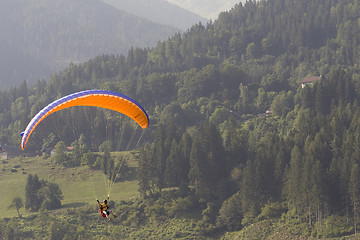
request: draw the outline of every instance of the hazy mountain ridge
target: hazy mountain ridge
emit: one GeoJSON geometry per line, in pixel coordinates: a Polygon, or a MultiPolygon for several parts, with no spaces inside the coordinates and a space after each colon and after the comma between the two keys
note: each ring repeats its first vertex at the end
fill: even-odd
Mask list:
{"type": "Polygon", "coordinates": [[[194,24],[200,22],[204,23],[209,20],[193,12],[192,9],[185,9],[177,5],[168,2],[164,0],[139,0],[135,1],[131,0],[102,0],[102,1],[119,9],[150,20],[154,22],[175,27],[180,29],[185,30],[189,28],[194,24]]]}
{"type": "Polygon", "coordinates": [[[26,79],[31,83],[64,67],[70,62],[76,62],[83,61],[102,54],[124,54],[132,47],[147,47],[155,44],[160,40],[164,40],[179,30],[174,28],[154,23],[114,8],[97,0],[88,1],[82,0],[73,1],[47,0],[30,1],[24,3],[16,0],[6,0],[1,3],[1,15],[0,19],[3,24],[0,41],[2,53],[0,70],[3,74],[0,79],[2,88],[18,84],[26,79]]]}
{"type": "Polygon", "coordinates": [[[187,0],[166,0],[170,3],[176,4],[177,5],[185,9],[191,10],[195,13],[212,20],[217,19],[218,16],[220,12],[227,11],[231,10],[235,5],[241,2],[246,2],[242,0],[187,0]]]}

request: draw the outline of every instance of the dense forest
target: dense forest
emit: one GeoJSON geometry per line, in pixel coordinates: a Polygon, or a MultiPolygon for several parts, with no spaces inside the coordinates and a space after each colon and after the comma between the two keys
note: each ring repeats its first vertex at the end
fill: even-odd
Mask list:
{"type": "Polygon", "coordinates": [[[112,152],[138,148],[141,152],[138,166],[139,188],[142,198],[137,202],[118,204],[124,213],[119,224],[135,227],[148,223],[156,225],[194,211],[199,213],[193,222],[198,236],[219,236],[228,232],[237,231],[263,221],[279,222],[295,235],[322,237],[336,237],[356,233],[359,221],[360,187],[360,109],[359,105],[360,59],[360,3],[356,0],[327,0],[321,1],[301,0],[267,0],[236,5],[231,11],[220,14],[218,19],[205,25],[196,24],[183,34],[178,34],[150,49],[133,48],[125,55],[103,55],[81,64],[72,64],[60,73],[53,74],[48,81],[41,80],[32,88],[28,88],[25,81],[21,86],[2,91],[0,95],[0,144],[19,145],[19,134],[34,115],[52,100],[79,90],[98,88],[121,92],[135,99],[148,111],[151,126],[142,134],[128,119],[106,111],[87,108],[77,108],[58,113],[40,126],[29,141],[25,154],[39,153],[46,141],[40,140],[54,134],[68,145],[76,143],[82,134],[93,151],[105,141],[112,141],[112,152]],[[299,85],[303,78],[322,75],[321,80],[303,88],[299,85]],[[142,139],[131,144],[132,135],[142,139]]]}

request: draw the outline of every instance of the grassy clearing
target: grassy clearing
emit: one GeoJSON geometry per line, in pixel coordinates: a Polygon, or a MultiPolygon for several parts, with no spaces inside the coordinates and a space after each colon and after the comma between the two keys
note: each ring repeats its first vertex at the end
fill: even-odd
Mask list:
{"type": "MultiPolygon", "coordinates": [[[[62,204],[64,208],[81,206],[89,204],[96,204],[96,199],[102,200],[107,197],[105,185],[105,176],[99,171],[95,171],[86,166],[71,168],[65,168],[52,163],[51,158],[45,159],[42,157],[24,158],[16,158],[0,162],[0,190],[2,202],[6,205],[0,213],[0,218],[17,216],[16,209],[11,209],[7,208],[15,197],[21,197],[25,203],[25,187],[28,174],[38,175],[39,179],[44,179],[58,184],[63,193],[64,198],[62,204]]],[[[124,181],[114,184],[111,190],[110,200],[118,201],[124,199],[129,199],[138,196],[138,182],[136,178],[136,173],[137,161],[134,153],[127,152],[125,153],[114,153],[114,155],[122,155],[127,160],[131,173],[124,181]]],[[[25,217],[32,214],[21,207],[20,211],[25,217]]]]}

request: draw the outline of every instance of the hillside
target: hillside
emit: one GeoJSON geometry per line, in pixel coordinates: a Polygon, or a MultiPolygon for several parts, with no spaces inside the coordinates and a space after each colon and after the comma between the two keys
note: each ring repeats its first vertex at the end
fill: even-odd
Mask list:
{"type": "MultiPolygon", "coordinates": [[[[298,1],[286,0],[250,1],[237,5],[231,11],[221,13],[217,20],[206,25],[196,24],[184,33],[178,33],[153,47],[131,49],[127,55],[103,55],[79,64],[72,64],[61,72],[52,75],[48,81],[39,81],[33,88],[24,84],[0,93],[0,144],[19,146],[19,136],[32,117],[51,101],[80,90],[98,88],[120,92],[136,100],[148,113],[150,124],[145,130],[139,129],[133,121],[125,116],[95,108],[74,108],[58,112],[50,116],[37,126],[22,156],[41,155],[47,145],[62,150],[68,145],[78,149],[69,157],[58,153],[57,164],[69,172],[90,163],[99,167],[109,162],[106,157],[95,160],[91,153],[106,148],[112,151],[139,150],[137,173],[139,199],[116,202],[115,209],[122,213],[111,228],[104,227],[96,217],[96,209],[85,206],[81,209],[81,216],[71,223],[78,227],[68,228],[68,219],[62,210],[52,210],[50,220],[40,226],[43,215],[40,211],[27,226],[35,228],[40,235],[58,233],[53,226],[58,222],[65,229],[62,234],[85,237],[91,236],[100,229],[110,238],[139,239],[143,238],[164,239],[180,238],[195,239],[252,239],[286,238],[293,239],[351,239],[359,229],[360,183],[360,85],[359,58],[360,28],[359,22],[360,3],[355,0],[298,1]],[[315,78],[317,81],[303,87],[300,82],[315,78]],[[74,229],[87,229],[77,233],[74,229]]],[[[0,224],[24,237],[31,232],[19,227],[26,221],[11,217],[14,227],[5,220],[0,224]]]]}
{"type": "Polygon", "coordinates": [[[84,61],[102,54],[125,54],[132,47],[146,47],[155,45],[159,41],[164,40],[175,33],[177,29],[163,25],[157,24],[117,9],[97,0],[87,1],[83,0],[77,1],[30,1],[6,0],[1,2],[0,9],[0,19],[2,23],[2,33],[0,37],[1,60],[0,71],[1,71],[0,82],[1,88],[5,89],[11,86],[17,86],[26,79],[30,86],[42,78],[47,79],[50,74],[64,68],[71,62],[75,63],[84,61]]]}
{"type": "Polygon", "coordinates": [[[136,1],[130,0],[101,0],[121,10],[149,20],[153,22],[174,27],[183,31],[184,31],[191,27],[191,26],[200,22],[205,23],[209,20],[196,14],[190,9],[185,9],[178,6],[174,4],[171,4],[164,0],[155,0],[151,1],[145,0],[140,0],[136,1]]]}

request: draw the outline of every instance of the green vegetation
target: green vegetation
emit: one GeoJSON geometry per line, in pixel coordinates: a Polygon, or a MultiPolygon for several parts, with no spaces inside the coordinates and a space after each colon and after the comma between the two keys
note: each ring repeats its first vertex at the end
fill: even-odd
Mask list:
{"type": "MultiPolygon", "coordinates": [[[[2,144],[17,145],[19,141],[19,132],[24,129],[30,118],[46,104],[60,96],[91,87],[119,91],[137,100],[149,113],[150,127],[141,132],[132,121],[115,113],[92,108],[74,108],[54,114],[39,125],[23,153],[26,157],[4,164],[4,183],[16,185],[12,175],[27,175],[18,170],[23,168],[30,174],[45,175],[60,186],[64,196],[63,205],[70,207],[85,202],[91,203],[91,188],[96,188],[110,162],[107,152],[137,149],[137,178],[122,179],[115,185],[120,188],[113,191],[114,209],[119,215],[119,219],[105,225],[93,205],[79,207],[79,216],[69,219],[73,208],[39,212],[27,221],[13,217],[2,222],[2,234],[31,234],[17,226],[24,224],[34,238],[62,234],[58,237],[90,238],[101,235],[105,238],[146,238],[163,239],[176,238],[199,239],[228,237],[248,239],[271,238],[340,238],[357,233],[359,224],[360,109],[359,36],[359,2],[354,0],[305,1],[270,0],[258,2],[251,1],[238,5],[230,12],[221,14],[218,20],[205,26],[198,24],[182,35],[178,34],[150,49],[131,49],[127,56],[101,56],[79,65],[72,64],[63,72],[53,75],[48,82],[40,81],[31,89],[25,84],[0,93],[0,140],[2,144]],[[30,156],[41,153],[48,147],[55,147],[55,155],[33,168],[29,163],[37,159],[30,156]],[[321,80],[303,88],[299,84],[304,77],[321,75],[321,80]],[[121,186],[127,185],[130,197],[121,194],[121,186]],[[64,154],[64,147],[74,146],[74,152],[64,154]],[[39,230],[40,224],[45,222],[46,229],[39,230]]],[[[9,187],[9,206],[14,198],[22,195],[9,187]]]]}
{"type": "MultiPolygon", "coordinates": [[[[20,197],[25,204],[25,190],[28,174],[37,175],[40,180],[44,179],[50,182],[58,184],[62,192],[64,198],[61,202],[63,207],[68,208],[89,205],[96,205],[96,199],[101,199],[107,196],[105,185],[105,175],[99,171],[90,169],[87,165],[74,168],[65,168],[55,164],[52,158],[45,159],[42,157],[35,157],[33,158],[18,158],[12,159],[8,163],[0,165],[3,170],[0,174],[0,180],[2,184],[0,186],[0,191],[6,193],[2,198],[7,207],[11,205],[15,197],[20,197]],[[23,170],[13,173],[10,171],[12,163],[20,165],[23,170]]],[[[133,172],[126,177],[123,181],[114,184],[112,188],[111,199],[115,201],[130,199],[138,196],[137,188],[136,171],[137,161],[133,157],[134,153],[129,152],[121,155],[125,155],[124,158],[128,161],[130,168],[133,172]]],[[[12,217],[17,215],[16,209],[12,208],[4,208],[0,214],[0,218],[8,217],[12,217]]],[[[24,217],[28,217],[34,214],[22,208],[20,211],[24,217]]],[[[120,153],[114,153],[114,155],[120,155],[120,153]]]]}

